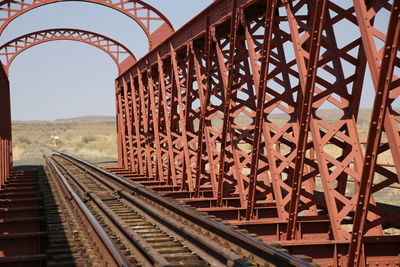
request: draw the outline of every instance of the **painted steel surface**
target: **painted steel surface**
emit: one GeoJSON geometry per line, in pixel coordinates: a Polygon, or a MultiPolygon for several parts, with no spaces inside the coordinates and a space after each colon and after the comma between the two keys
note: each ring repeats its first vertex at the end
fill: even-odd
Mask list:
{"type": "Polygon", "coordinates": [[[0,190],[3,186],[10,175],[12,164],[12,144],[11,121],[10,93],[10,88],[8,78],[3,66],[0,66],[0,190]]]}
{"type": "Polygon", "coordinates": [[[3,63],[6,73],[8,73],[10,66],[16,57],[23,52],[28,49],[39,44],[52,41],[67,40],[76,41],[86,43],[101,49],[111,57],[117,66],[120,74],[128,66],[136,62],[136,58],[132,52],[127,47],[112,39],[94,32],[68,28],[60,28],[56,29],[48,29],[29,33],[11,40],[0,47],[0,59],[3,63]]]}
{"type": "MultiPolygon", "coordinates": [[[[152,6],[141,0],[132,0],[128,1],[118,0],[78,0],[79,1],[97,4],[111,8],[122,13],[136,21],[138,25],[142,28],[148,38],[150,49],[154,48],[172,33],[174,32],[173,26],[163,14],[152,6]]],[[[27,0],[29,1],[21,0],[16,1],[14,0],[5,0],[0,2],[0,35],[8,25],[12,21],[25,13],[30,11],[36,8],[50,4],[64,2],[73,2],[77,0],[27,0]]]]}
{"type": "MultiPolygon", "coordinates": [[[[277,241],[291,252],[310,255],[318,264],[335,266],[400,265],[400,228],[399,205],[395,198],[399,195],[400,151],[398,100],[400,92],[400,27],[399,16],[400,0],[312,0],[217,0],[183,27],[167,38],[163,26],[153,32],[141,21],[153,49],[116,79],[116,93],[119,157],[119,172],[163,192],[225,219],[242,228],[257,233],[265,241],[277,241]],[[357,126],[362,94],[371,95],[372,88],[376,91],[367,140],[362,140],[357,126]],[[392,158],[394,164],[385,164],[380,161],[386,155],[392,158]],[[151,38],[159,33],[158,41],[151,38]],[[323,114],[328,108],[329,116],[323,114]],[[392,199],[383,196],[392,195],[392,199]]],[[[7,99],[1,98],[1,154],[9,157],[7,143],[11,141],[8,99],[8,83],[2,81],[0,91],[7,99]]],[[[35,7],[34,3],[5,2],[1,3],[12,13],[3,20],[5,25],[15,17],[35,7]],[[10,5],[20,5],[16,12],[10,5]]],[[[1,160],[0,171],[7,172],[11,157],[1,160]]],[[[150,23],[151,16],[143,19],[150,23]]]]}
{"type": "Polygon", "coordinates": [[[122,150],[119,167],[149,178],[149,183],[161,183],[157,188],[172,196],[183,197],[190,203],[210,203],[203,208],[220,216],[230,211],[240,210],[235,217],[228,217],[239,226],[257,232],[264,240],[278,241],[295,251],[303,249],[317,258],[317,262],[336,265],[399,264],[400,227],[399,206],[395,199],[387,200],[379,196],[387,194],[398,195],[400,156],[399,116],[395,108],[400,86],[399,17],[399,1],[338,1],[334,0],[288,1],[221,0],[215,2],[138,62],[116,80],[120,127],[119,138],[122,150]],[[365,153],[357,124],[361,96],[369,89],[369,76],[376,90],[373,111],[365,153]],[[395,168],[376,162],[385,152],[391,155],[395,168]],[[332,116],[323,116],[324,109],[328,109],[332,116]],[[323,247],[323,252],[314,250],[317,245],[323,247]],[[387,250],[379,250],[379,243],[387,250]]]}

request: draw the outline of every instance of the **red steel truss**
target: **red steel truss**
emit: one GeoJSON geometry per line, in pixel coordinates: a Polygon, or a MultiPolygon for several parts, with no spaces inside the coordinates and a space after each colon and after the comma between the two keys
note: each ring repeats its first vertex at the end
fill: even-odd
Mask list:
{"type": "Polygon", "coordinates": [[[136,59],[133,53],[123,45],[105,36],[92,32],[76,29],[61,28],[59,29],[49,29],[30,33],[16,38],[8,42],[0,47],[0,59],[4,66],[6,73],[8,73],[9,68],[14,59],[20,54],[26,50],[36,45],[50,41],[67,40],[76,41],[86,43],[96,47],[104,51],[111,57],[118,67],[119,72],[122,73],[127,67],[136,62],[136,59]]]}
{"type": "MultiPolygon", "coordinates": [[[[127,1],[119,0],[77,0],[79,1],[93,3],[108,7],[118,11],[126,15],[136,21],[148,37],[150,49],[154,48],[163,41],[171,34],[174,32],[173,26],[163,14],[152,6],[140,0],[131,0],[127,1]]],[[[0,35],[10,22],[25,13],[31,10],[48,4],[72,1],[78,1],[76,0],[27,0],[29,1],[21,0],[5,0],[0,2],[0,35]]]]}
{"type": "Polygon", "coordinates": [[[2,188],[6,181],[9,177],[12,165],[12,142],[11,123],[10,90],[8,78],[3,66],[0,66],[0,188],[2,188]]]}
{"type": "Polygon", "coordinates": [[[399,200],[400,146],[398,102],[400,91],[400,27],[399,16],[400,0],[312,0],[218,0],[131,67],[116,80],[116,89],[120,166],[128,171],[127,176],[169,196],[177,198],[257,234],[265,241],[278,242],[295,254],[308,254],[323,266],[397,266],[400,262],[400,204],[399,200]],[[358,118],[362,94],[375,97],[368,138],[363,137],[358,118]],[[388,156],[392,164],[381,161],[388,156]]]}

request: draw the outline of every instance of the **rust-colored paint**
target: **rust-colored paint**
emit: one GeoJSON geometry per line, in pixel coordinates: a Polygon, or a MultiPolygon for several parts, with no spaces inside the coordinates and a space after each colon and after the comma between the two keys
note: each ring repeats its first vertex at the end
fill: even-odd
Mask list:
{"type": "Polygon", "coordinates": [[[29,33],[14,39],[1,46],[0,47],[0,58],[3,62],[6,73],[7,73],[12,63],[17,56],[26,50],[32,47],[46,42],[64,40],[76,41],[86,43],[96,47],[102,50],[110,56],[117,65],[119,73],[122,73],[127,67],[126,63],[132,64],[136,62],[136,58],[132,52],[127,47],[112,39],[97,33],[77,29],[63,28],[59,28],[57,29],[48,29],[29,33]]]}
{"type": "MultiPolygon", "coordinates": [[[[174,32],[173,26],[169,21],[162,13],[152,6],[143,1],[139,0],[123,1],[125,0],[114,0],[110,1],[104,0],[79,0],[77,1],[92,3],[108,7],[118,11],[134,20],[144,31],[149,41],[149,48],[152,49],[158,45],[174,32]],[[163,24],[159,25],[161,21],[163,24]]],[[[22,0],[12,1],[10,0],[0,1],[0,34],[2,34],[7,25],[20,16],[36,8],[54,3],[65,2],[71,2],[76,0],[27,0],[29,1],[22,0]]]]}
{"type": "Polygon", "coordinates": [[[12,145],[11,122],[10,90],[9,81],[6,73],[3,67],[4,66],[0,66],[0,189],[4,186],[6,181],[9,177],[11,171],[12,161],[12,155],[11,151],[12,145]]]}
{"type": "Polygon", "coordinates": [[[384,235],[389,228],[400,229],[399,206],[385,206],[373,197],[375,193],[398,189],[400,165],[400,135],[396,125],[399,119],[393,105],[400,92],[398,28],[398,1],[356,1],[352,3],[330,0],[306,1],[290,1],[218,0],[135,64],[116,80],[130,79],[136,94],[146,96],[149,110],[137,108],[139,121],[128,122],[143,125],[142,117],[149,116],[150,125],[140,137],[141,161],[149,171],[159,173],[156,178],[115,170],[128,178],[141,183],[168,196],[177,198],[250,231],[258,233],[263,240],[279,242],[292,252],[310,255],[323,265],[375,265],[396,264],[400,262],[399,235],[384,235]],[[365,77],[369,70],[375,86],[377,109],[374,113],[367,142],[367,155],[363,152],[357,125],[361,94],[366,90],[365,77]],[[385,151],[392,152],[395,169],[386,164],[376,164],[375,158],[385,151]],[[328,105],[333,113],[340,111],[343,115],[335,120],[319,115],[328,105]],[[360,33],[342,39],[346,27],[351,27],[360,33]],[[379,31],[376,21],[382,24],[383,18],[390,24],[386,32],[379,31]],[[278,112],[288,117],[285,123],[278,122],[274,117],[278,112]],[[388,142],[381,143],[379,130],[387,135],[388,142]],[[380,51],[378,39],[385,45],[388,35],[390,43],[380,51]],[[377,181],[372,180],[378,173],[382,178],[377,181]]]}
{"type": "MultiPolygon", "coordinates": [[[[113,171],[171,197],[178,198],[204,211],[230,221],[234,225],[258,234],[265,241],[279,242],[293,254],[308,254],[323,266],[399,265],[400,261],[400,234],[384,234],[393,229],[400,231],[399,206],[381,203],[373,196],[388,189],[399,191],[400,155],[399,115],[394,108],[400,93],[400,43],[399,0],[389,1],[353,1],[325,0],[305,1],[217,0],[173,35],[167,20],[157,12],[154,18],[166,22],[158,30],[150,31],[151,16],[136,17],[148,36],[153,50],[133,64],[124,63],[124,70],[116,80],[119,164],[113,171]],[[357,126],[361,95],[368,88],[364,78],[370,74],[376,92],[366,149],[364,154],[357,126]],[[344,114],[336,120],[323,117],[319,112],[328,106],[332,111],[344,114]],[[377,163],[377,158],[387,150],[392,154],[394,165],[377,163]],[[346,27],[353,28],[357,34],[342,39],[346,27]],[[274,119],[277,113],[286,115],[287,120],[283,123],[274,119]],[[383,33],[380,26],[385,20],[389,27],[383,33]],[[387,135],[387,141],[382,141],[381,134],[387,135]]],[[[9,174],[11,160],[10,147],[11,137],[10,133],[8,84],[5,72],[1,81],[1,114],[0,173],[9,174]]],[[[27,4],[27,8],[7,16],[1,31],[9,21],[35,6],[27,4]]],[[[134,7],[140,5],[149,11],[154,9],[140,1],[132,1],[134,7]]],[[[11,9],[11,2],[1,3],[11,9]]],[[[104,4],[117,7],[119,3],[104,4]]]]}

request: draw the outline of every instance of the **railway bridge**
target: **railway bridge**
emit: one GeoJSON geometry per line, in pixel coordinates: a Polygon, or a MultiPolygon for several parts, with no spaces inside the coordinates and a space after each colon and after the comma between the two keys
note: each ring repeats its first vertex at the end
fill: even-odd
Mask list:
{"type": "MultiPolygon", "coordinates": [[[[305,254],[322,266],[400,266],[400,118],[398,102],[400,91],[400,0],[217,0],[177,31],[162,13],[143,1],[136,0],[124,1],[82,0],[113,8],[135,20],[148,36],[150,51],[141,59],[122,44],[103,35],[79,29],[49,29],[24,35],[1,46],[0,99],[0,186],[15,176],[12,171],[10,88],[7,76],[8,69],[14,58],[32,46],[48,41],[73,40],[87,43],[101,49],[111,56],[118,66],[119,74],[115,81],[115,93],[119,164],[108,171],[149,188],[223,220],[238,228],[257,235],[263,242],[280,244],[290,255],[305,254]],[[365,93],[374,97],[367,134],[362,134],[358,120],[362,97],[365,93]]],[[[15,18],[35,8],[59,1],[48,0],[30,1],[4,0],[1,4],[0,33],[15,18]]]]}

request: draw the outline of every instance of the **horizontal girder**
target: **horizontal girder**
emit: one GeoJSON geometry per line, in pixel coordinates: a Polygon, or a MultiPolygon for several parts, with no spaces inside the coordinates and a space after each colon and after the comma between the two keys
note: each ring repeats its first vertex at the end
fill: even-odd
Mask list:
{"type": "MultiPolygon", "coordinates": [[[[290,1],[219,0],[213,4],[118,77],[116,94],[120,153],[120,165],[134,173],[148,178],[154,189],[161,190],[168,195],[198,201],[209,200],[209,208],[216,214],[230,208],[236,212],[238,221],[249,227],[266,221],[283,225],[276,237],[285,244],[302,244],[303,238],[344,243],[347,253],[335,251],[331,263],[352,265],[375,264],[373,257],[364,240],[388,240],[394,244],[399,240],[400,230],[399,203],[385,195],[399,195],[400,149],[398,102],[400,91],[399,1],[342,1],[338,0],[290,1]],[[367,88],[375,88],[375,104],[371,121],[367,123],[358,121],[362,94],[372,95],[367,88]],[[320,234],[316,228],[314,234],[303,232],[303,224],[322,223],[326,224],[320,234]],[[370,137],[365,136],[360,124],[365,124],[370,137]],[[227,205],[233,198],[235,206],[227,205]]],[[[387,251],[389,258],[381,257],[377,262],[395,262],[400,259],[394,250],[387,251]]]]}

